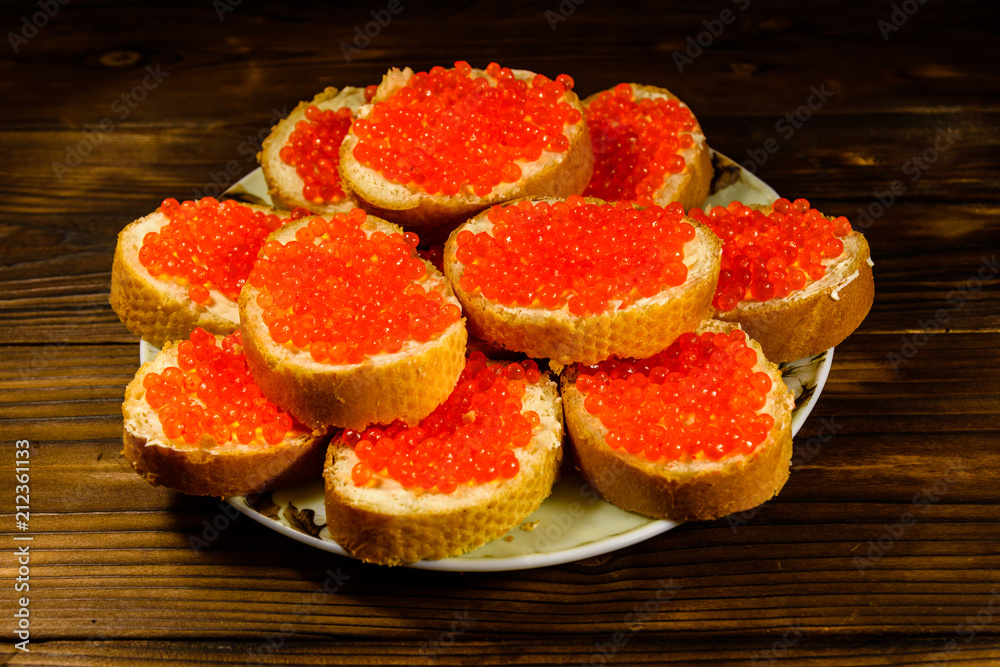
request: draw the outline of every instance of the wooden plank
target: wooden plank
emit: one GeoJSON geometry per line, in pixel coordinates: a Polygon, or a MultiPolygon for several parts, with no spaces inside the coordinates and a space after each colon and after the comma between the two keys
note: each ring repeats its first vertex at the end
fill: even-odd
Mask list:
{"type": "MultiPolygon", "coordinates": [[[[1000,332],[1000,311],[992,304],[1000,285],[1000,265],[995,251],[988,246],[960,247],[909,252],[905,255],[881,254],[883,244],[872,247],[875,261],[876,298],[872,311],[858,331],[866,333],[914,333],[926,329],[957,333],[979,331],[1000,332]]],[[[62,268],[68,273],[51,279],[25,278],[11,270],[0,276],[0,311],[7,325],[0,332],[0,344],[35,342],[39,341],[92,343],[138,341],[121,324],[107,302],[110,286],[110,272],[93,275],[87,262],[83,263],[82,292],[72,296],[63,293],[66,279],[78,270],[73,259],[67,259],[62,268]]]]}
{"type": "Polygon", "coordinates": [[[971,49],[954,48],[928,54],[926,35],[932,30],[940,43],[989,43],[996,10],[984,2],[924,6],[886,41],[877,24],[890,18],[892,8],[881,4],[831,5],[818,21],[814,5],[771,8],[739,3],[696,3],[667,10],[652,1],[617,6],[613,15],[594,6],[578,7],[563,21],[551,22],[546,9],[559,16],[559,5],[500,9],[487,3],[445,2],[428,8],[409,4],[359,52],[346,58],[341,43],[350,43],[372,18],[369,7],[325,7],[318,21],[313,8],[284,7],[281,11],[243,6],[222,16],[226,32],[241,35],[240,46],[230,49],[218,41],[219,18],[211,5],[148,3],[141,18],[113,4],[97,8],[68,7],[0,70],[5,77],[28,76],[32,87],[11,87],[10,115],[20,124],[80,126],[124,114],[147,121],[211,122],[219,118],[259,118],[255,125],[266,122],[270,109],[311,97],[326,85],[364,85],[378,82],[388,67],[447,65],[461,57],[481,67],[493,59],[551,74],[570,72],[585,95],[628,79],[675,89],[705,119],[733,106],[733,89],[754,91],[739,98],[740,114],[767,117],[784,114],[805,102],[811,85],[830,84],[844,113],[899,111],[922,113],[966,104],[998,108],[994,70],[971,49]],[[678,71],[676,58],[728,7],[734,17],[700,54],[678,71]],[[76,84],[91,93],[69,106],[58,106],[65,92],[51,75],[57,65],[71,65],[76,84]],[[134,111],[121,101],[148,77],[145,67],[160,65],[162,82],[134,96],[143,98],[134,111]],[[156,25],[159,31],[147,35],[140,48],[122,44],[117,35],[138,25],[156,25]],[[189,104],[192,91],[211,93],[212,104],[189,104]],[[80,22],[101,24],[103,30],[74,30],[80,22]],[[433,34],[439,46],[429,53],[426,36],[433,34]],[[276,21],[295,27],[286,31],[272,29],[276,21]],[[47,101],[39,114],[34,101],[47,101]]]}
{"type": "Polygon", "coordinates": [[[16,656],[10,665],[87,665],[114,659],[136,665],[251,664],[297,664],[301,665],[370,664],[402,665],[431,663],[444,665],[493,664],[546,665],[551,664],[659,664],[684,665],[701,664],[736,665],[757,659],[758,666],[772,660],[781,665],[912,665],[937,659],[962,666],[988,665],[1000,655],[1000,643],[995,638],[978,636],[966,644],[962,636],[949,653],[945,642],[917,637],[895,636],[869,637],[849,635],[819,642],[804,631],[797,637],[793,626],[757,640],[741,637],[715,639],[711,648],[695,640],[665,640],[650,636],[646,630],[627,631],[616,646],[608,635],[591,641],[563,638],[549,642],[504,639],[491,641],[465,636],[453,637],[443,633],[430,636],[420,645],[389,640],[378,642],[383,653],[375,660],[368,641],[339,641],[335,643],[317,636],[312,642],[303,637],[271,637],[272,645],[265,641],[181,642],[115,641],[100,640],[48,642],[32,650],[32,654],[16,656]]]}
{"type": "MultiPolygon", "coordinates": [[[[853,219],[858,204],[868,209],[875,200],[875,191],[884,192],[898,180],[896,199],[941,200],[953,204],[996,201],[996,181],[988,176],[988,166],[1000,140],[998,112],[947,112],[934,115],[817,115],[787,140],[773,128],[782,113],[768,119],[724,118],[703,123],[711,145],[739,162],[745,162],[782,194],[857,201],[848,209],[853,219]],[[762,148],[772,138],[778,148],[754,165],[750,154],[762,148]],[[949,148],[938,134],[950,128],[960,135],[949,148]],[[856,136],[855,143],[845,145],[844,135],[856,136]]],[[[0,191],[12,216],[71,205],[83,217],[106,212],[108,195],[125,208],[117,227],[154,209],[164,197],[188,198],[217,193],[257,167],[253,151],[242,150],[247,133],[257,133],[261,126],[234,125],[228,118],[214,123],[183,127],[127,122],[108,135],[72,168],[53,167],[53,162],[70,165],[65,156],[87,139],[81,130],[47,128],[34,132],[0,130],[0,191]],[[44,162],[26,160],[29,146],[54,159],[44,162]],[[49,191],[58,175],[59,194],[49,191]],[[119,166],[124,163],[136,167],[124,173],[119,166]]],[[[896,220],[895,208],[875,219],[896,220]]]]}

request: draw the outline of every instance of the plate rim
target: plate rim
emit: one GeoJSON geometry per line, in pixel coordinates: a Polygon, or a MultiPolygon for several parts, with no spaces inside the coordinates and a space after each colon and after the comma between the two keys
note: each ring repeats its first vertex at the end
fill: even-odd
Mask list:
{"type": "MultiPolygon", "coordinates": [[[[471,572],[498,572],[524,570],[563,564],[607,553],[645,541],[682,524],[669,520],[651,520],[647,523],[606,539],[619,538],[620,543],[608,550],[605,540],[596,540],[585,544],[556,551],[500,557],[464,558],[460,556],[435,560],[425,560],[400,565],[407,568],[434,571],[471,572]]],[[[242,513],[264,526],[304,544],[338,555],[361,561],[332,539],[322,539],[296,530],[251,508],[243,495],[225,499],[228,503],[242,513]]]]}

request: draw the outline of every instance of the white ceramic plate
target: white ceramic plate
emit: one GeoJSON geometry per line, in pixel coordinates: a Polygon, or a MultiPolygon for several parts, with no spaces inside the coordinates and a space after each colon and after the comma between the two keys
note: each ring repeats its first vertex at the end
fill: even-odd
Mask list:
{"type": "MultiPolygon", "coordinates": [[[[622,510],[600,499],[591,487],[575,475],[558,481],[550,497],[521,525],[503,537],[459,557],[414,563],[413,568],[446,571],[507,571],[556,565],[610,552],[638,543],[676,527],[676,522],[652,519],[622,510]]],[[[233,497],[227,501],[239,510],[269,528],[303,543],[344,556],[351,556],[330,537],[326,525],[323,482],[318,480],[257,497],[233,497]]],[[[832,348],[818,355],[780,365],[784,380],[795,396],[796,402],[792,423],[793,436],[801,428],[820,395],[832,363],[832,348]]],[[[721,154],[713,153],[715,172],[712,193],[705,206],[724,205],[735,200],[766,205],[778,198],[777,193],[757,177],[721,154]]],[[[244,201],[272,205],[261,171],[257,168],[227,191],[226,195],[244,201]]],[[[140,345],[140,358],[143,363],[155,356],[157,349],[144,341],[140,345]]]]}

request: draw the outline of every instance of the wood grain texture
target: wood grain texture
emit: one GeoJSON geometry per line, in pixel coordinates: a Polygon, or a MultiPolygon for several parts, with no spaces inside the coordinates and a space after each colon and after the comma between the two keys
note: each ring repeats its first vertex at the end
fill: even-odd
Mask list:
{"type": "MultiPolygon", "coordinates": [[[[68,2],[29,39],[0,58],[5,122],[0,130],[0,581],[5,610],[15,608],[14,439],[31,440],[31,652],[14,649],[15,620],[5,612],[0,623],[0,660],[14,665],[307,664],[519,664],[988,665],[1000,662],[1000,508],[997,487],[1000,390],[1000,83],[991,49],[1000,8],[988,2],[924,3],[884,39],[893,3],[674,3],[479,2],[409,3],[348,62],[341,48],[387,4],[68,2]],[[875,260],[876,302],[862,327],[838,349],[823,395],[795,442],[792,476],[779,497],[752,511],[711,522],[690,523],[635,546],[565,565],[519,572],[450,574],[368,566],[296,543],[211,500],[148,487],[121,456],[121,397],[138,364],[138,343],[107,305],[111,260],[118,230],[168,197],[188,198],[221,190],[256,167],[254,154],[268,127],[297,103],[327,86],[375,84],[390,66],[428,67],[460,59],[571,74],[582,96],[627,80],[667,87],[693,107],[713,147],[749,167],[786,197],[801,197],[865,230],[875,260]],[[674,58],[728,8],[734,19],[680,72],[674,58]]],[[[17,2],[0,9],[1,24],[15,35],[40,10],[37,3],[17,2]]]]}
{"type": "Polygon", "coordinates": [[[383,641],[384,653],[376,660],[371,659],[369,642],[347,641],[334,644],[294,642],[270,653],[257,644],[244,642],[148,642],[134,641],[52,642],[30,656],[21,656],[10,663],[21,665],[77,665],[112,664],[116,660],[138,665],[206,664],[215,665],[255,664],[339,665],[483,665],[628,664],[726,665],[767,664],[768,659],[777,664],[795,666],[826,664],[882,665],[914,665],[928,657],[967,667],[991,665],[998,647],[996,640],[985,639],[950,653],[934,640],[910,639],[887,640],[864,646],[855,639],[840,638],[829,642],[808,642],[804,639],[784,651],[781,637],[756,644],[749,640],[719,640],[710,650],[696,642],[641,639],[641,635],[619,648],[605,641],[591,645],[562,641],[545,643],[513,641],[505,642],[502,654],[496,654],[494,644],[483,642],[456,644],[432,652],[429,646],[421,653],[405,642],[383,641]]]}

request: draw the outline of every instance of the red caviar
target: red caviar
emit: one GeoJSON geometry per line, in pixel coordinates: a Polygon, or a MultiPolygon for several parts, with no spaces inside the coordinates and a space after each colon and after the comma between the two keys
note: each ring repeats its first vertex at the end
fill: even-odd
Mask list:
{"type": "Polygon", "coordinates": [[[452,70],[439,67],[413,74],[407,83],[373,106],[367,117],[355,121],[353,131],[359,139],[352,153],[359,162],[379,172],[391,182],[408,185],[429,194],[457,195],[461,190],[485,198],[498,184],[518,182],[522,174],[522,164],[537,161],[545,152],[562,153],[570,147],[564,128],[582,121],[582,113],[568,101],[566,94],[573,86],[573,80],[564,74],[552,80],[540,73],[529,80],[518,80],[510,69],[492,62],[483,73],[474,73],[469,63],[460,60],[452,70]]]}
{"type": "Polygon", "coordinates": [[[419,238],[413,233],[366,232],[362,227],[367,217],[363,210],[355,208],[348,214],[337,214],[329,218],[313,217],[296,231],[295,238],[283,244],[273,240],[266,243],[248,281],[260,291],[256,299],[263,312],[263,321],[275,343],[310,353],[315,361],[333,364],[356,364],[375,354],[399,352],[408,341],[426,342],[447,329],[462,316],[459,306],[445,298],[438,281],[427,280],[427,268],[414,251],[419,238]]]}
{"type": "Polygon", "coordinates": [[[624,202],[599,204],[589,203],[579,196],[571,196],[564,202],[521,202],[506,206],[495,206],[487,213],[493,229],[477,233],[465,229],[456,236],[456,258],[466,266],[458,284],[467,292],[480,291],[484,297],[506,305],[556,309],[567,305],[570,313],[581,316],[603,312],[618,300],[622,308],[640,298],[653,296],[666,288],[684,284],[688,270],[684,262],[684,245],[695,237],[695,228],[685,220],[680,204],[639,210],[624,202]]]}
{"type": "Polygon", "coordinates": [[[419,249],[418,253],[421,258],[429,262],[439,271],[443,273],[444,255],[444,248],[443,244],[437,244],[424,249],[419,249]]]}
{"type": "Polygon", "coordinates": [[[529,444],[540,421],[539,415],[531,410],[522,414],[522,401],[527,385],[537,383],[540,377],[537,365],[533,360],[488,366],[484,353],[472,352],[455,389],[448,399],[417,426],[410,429],[398,421],[386,427],[371,427],[363,432],[345,431],[342,438],[353,447],[359,461],[352,469],[352,481],[359,486],[367,485],[374,477],[391,478],[405,487],[448,494],[463,484],[483,484],[498,479],[511,479],[519,472],[520,465],[514,450],[529,444]]]}
{"type": "Polygon", "coordinates": [[[143,377],[144,399],[157,414],[164,434],[168,439],[206,446],[210,441],[218,445],[229,443],[272,445],[282,442],[289,434],[298,435],[308,432],[286,413],[262,396],[261,391],[250,375],[242,349],[240,331],[221,339],[197,327],[188,339],[177,344],[177,364],[143,377]]]}
{"type": "Polygon", "coordinates": [[[595,159],[593,176],[584,195],[610,200],[634,200],[644,205],[653,205],[655,193],[662,188],[668,175],[682,172],[687,164],[680,152],[693,146],[695,141],[691,134],[697,127],[697,122],[687,106],[674,99],[636,99],[632,86],[623,83],[610,90],[601,92],[588,106],[586,113],[595,159]]]}
{"type": "Polygon", "coordinates": [[[718,311],[732,311],[740,300],[764,301],[783,298],[813,282],[822,279],[826,272],[825,262],[839,257],[844,249],[842,238],[852,233],[849,221],[842,216],[831,221],[802,198],[792,202],[782,197],[773,203],[771,212],[761,212],[734,201],[726,207],[717,206],[707,213],[698,208],[692,209],[689,215],[710,227],[723,242],[720,276],[713,302],[718,311]]]}
{"type": "Polygon", "coordinates": [[[237,299],[266,236],[286,222],[276,215],[257,211],[231,200],[220,202],[212,198],[179,203],[173,198],[162,201],[160,210],[169,221],[157,231],[147,233],[138,252],[138,259],[151,275],[188,286],[188,295],[194,302],[204,305],[212,301],[209,289],[216,289],[233,302],[237,299]]]}
{"type": "Polygon", "coordinates": [[[339,150],[353,120],[353,112],[348,106],[337,110],[329,109],[325,110],[311,104],[305,111],[305,119],[297,122],[285,145],[280,149],[279,156],[284,163],[294,167],[303,184],[302,195],[305,200],[319,204],[340,202],[346,197],[341,185],[338,169],[340,159],[339,150]]]}
{"type": "Polygon", "coordinates": [[[766,373],[753,371],[758,354],[747,345],[745,333],[738,329],[728,333],[686,333],[663,352],[643,360],[610,359],[590,367],[578,367],[577,389],[585,396],[584,408],[608,429],[606,444],[652,461],[717,460],[725,457],[751,453],[766,440],[775,420],[771,415],[762,413],[773,381],[766,373]]]}

